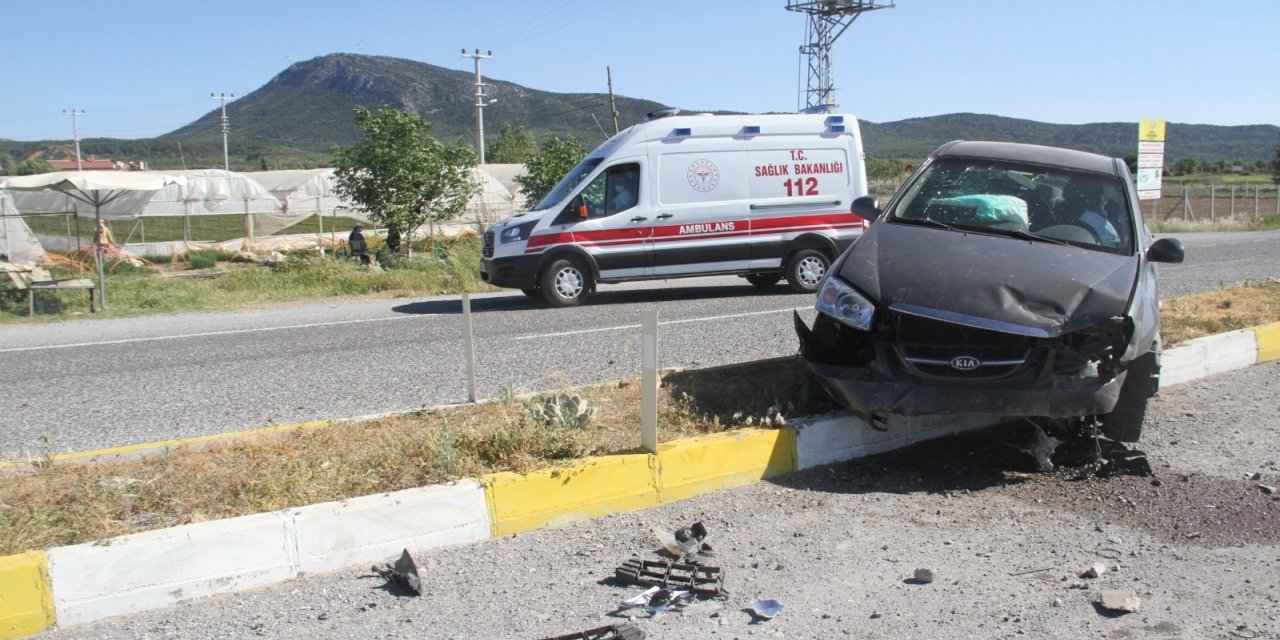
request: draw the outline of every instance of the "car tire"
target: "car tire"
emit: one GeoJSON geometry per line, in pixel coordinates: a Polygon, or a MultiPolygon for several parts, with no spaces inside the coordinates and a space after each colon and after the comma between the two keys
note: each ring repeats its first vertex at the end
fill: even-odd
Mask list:
{"type": "Polygon", "coordinates": [[[562,258],[553,261],[543,273],[541,280],[541,289],[544,299],[552,305],[559,307],[569,307],[578,306],[592,291],[592,275],[578,260],[571,258],[562,258]]]}
{"type": "Polygon", "coordinates": [[[745,278],[749,283],[755,287],[763,289],[770,288],[779,282],[783,277],[781,273],[755,273],[746,275],[745,278]]]}
{"type": "Polygon", "coordinates": [[[794,253],[786,266],[785,276],[792,290],[799,293],[815,293],[831,262],[825,254],[815,249],[804,249],[794,253]]]}
{"type": "Polygon", "coordinates": [[[1133,443],[1140,441],[1149,400],[1158,390],[1160,366],[1157,342],[1151,350],[1131,363],[1116,404],[1111,412],[1101,416],[1103,434],[1114,441],[1133,443]]]}

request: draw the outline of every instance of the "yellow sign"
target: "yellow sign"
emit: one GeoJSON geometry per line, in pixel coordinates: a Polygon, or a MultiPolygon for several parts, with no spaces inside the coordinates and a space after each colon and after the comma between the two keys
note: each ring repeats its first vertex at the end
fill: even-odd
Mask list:
{"type": "Polygon", "coordinates": [[[1139,124],[1139,141],[1165,141],[1165,127],[1166,123],[1164,120],[1142,119],[1139,124]]]}

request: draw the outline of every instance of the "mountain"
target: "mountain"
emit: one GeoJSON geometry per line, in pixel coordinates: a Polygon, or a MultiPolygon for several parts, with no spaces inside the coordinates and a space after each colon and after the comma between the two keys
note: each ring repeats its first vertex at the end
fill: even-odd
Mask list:
{"type": "MultiPolygon", "coordinates": [[[[959,113],[923,118],[916,118],[880,124],[861,122],[867,152],[878,157],[897,158],[920,158],[945,142],[956,139],[1011,141],[1067,147],[1118,157],[1136,154],[1138,123],[1096,123],[1076,125],[1053,124],[989,115],[959,113]]],[[[1199,160],[1253,161],[1272,159],[1277,143],[1280,127],[1268,125],[1223,126],[1169,123],[1166,128],[1165,161],[1170,164],[1181,158],[1193,157],[1199,160]]]]}
{"type": "MultiPolygon", "coordinates": [[[[361,104],[375,111],[384,105],[415,113],[433,123],[432,136],[446,141],[461,137],[472,143],[475,135],[475,95],[474,74],[398,58],[345,54],[332,54],[292,65],[258,90],[227,104],[227,114],[236,136],[276,143],[303,150],[327,151],[334,145],[349,145],[364,137],[353,121],[353,109],[361,104]]],[[[607,93],[564,94],[541,91],[486,77],[486,96],[496,102],[485,107],[486,141],[496,138],[503,124],[520,125],[540,139],[547,134],[576,135],[591,147],[613,133],[607,93]]],[[[214,110],[197,121],[160,138],[175,140],[220,140],[219,111],[214,110]]],[[[616,97],[620,127],[643,119],[645,113],[664,106],[654,101],[616,97]]]]}
{"type": "MultiPolygon", "coordinates": [[[[444,141],[475,141],[474,74],[404,59],[339,53],[293,64],[260,88],[227,104],[232,169],[301,168],[328,165],[333,145],[350,145],[363,137],[354,123],[352,109],[359,104],[375,110],[385,105],[416,113],[432,123],[432,135],[444,141]]],[[[1019,141],[1068,147],[1122,157],[1136,152],[1137,123],[1052,124],[990,115],[960,113],[882,123],[860,121],[869,157],[917,160],[946,141],[957,139],[1019,141]]],[[[491,144],[503,125],[521,126],[539,139],[550,133],[576,136],[591,148],[613,131],[608,93],[552,93],[486,77],[486,97],[496,100],[484,110],[486,140],[491,144]]],[[[146,161],[151,168],[222,167],[220,111],[216,108],[193,123],[157,138],[140,140],[82,139],[83,154],[126,161],[146,161]]],[[[1203,161],[1271,161],[1280,129],[1272,125],[1221,126],[1169,123],[1165,159],[1170,164],[1187,156],[1203,161]]],[[[39,154],[53,158],[66,157],[62,141],[18,142],[0,140],[0,153],[18,161],[39,154]]],[[[646,113],[666,105],[648,100],[617,96],[620,128],[642,120],[646,113]]],[[[675,105],[694,111],[710,105],[675,105]]]]}

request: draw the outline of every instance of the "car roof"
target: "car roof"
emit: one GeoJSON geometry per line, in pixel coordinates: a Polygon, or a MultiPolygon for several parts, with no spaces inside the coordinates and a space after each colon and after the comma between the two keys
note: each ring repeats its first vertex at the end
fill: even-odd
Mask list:
{"type": "Polygon", "coordinates": [[[1116,175],[1115,159],[1102,155],[1057,147],[1007,142],[955,140],[944,145],[931,154],[936,158],[953,157],[968,157],[1040,164],[1116,175]]]}

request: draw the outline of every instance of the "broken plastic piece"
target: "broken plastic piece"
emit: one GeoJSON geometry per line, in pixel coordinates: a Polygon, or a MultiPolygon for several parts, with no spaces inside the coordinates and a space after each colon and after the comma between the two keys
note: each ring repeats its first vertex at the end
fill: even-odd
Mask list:
{"type": "Polygon", "coordinates": [[[684,589],[702,597],[722,597],[726,595],[723,584],[723,571],[718,567],[631,558],[615,570],[615,577],[621,581],[640,585],[684,589]]]}
{"type": "Polygon", "coordinates": [[[783,605],[778,601],[774,599],[755,599],[751,605],[751,609],[754,614],[761,619],[765,620],[769,620],[780,614],[783,609],[783,605]]]}
{"type": "Polygon", "coordinates": [[[671,609],[677,609],[686,605],[691,601],[693,596],[689,591],[681,590],[671,590],[655,586],[636,596],[623,601],[620,607],[627,608],[642,607],[651,614],[664,612],[671,609]]]}
{"type": "Polygon", "coordinates": [[[653,531],[658,538],[664,549],[680,560],[701,552],[709,552],[711,548],[704,543],[708,534],[702,522],[696,522],[689,526],[681,528],[673,532],[664,531],[654,527],[653,531]]]}
{"type": "Polygon", "coordinates": [[[545,638],[544,640],[642,640],[645,636],[642,629],[631,623],[604,626],[568,634],[545,638]]]}
{"type": "Polygon", "coordinates": [[[406,589],[416,596],[421,596],[421,580],[416,563],[408,550],[404,549],[401,556],[394,564],[388,563],[373,566],[372,570],[384,578],[406,589]]]}

